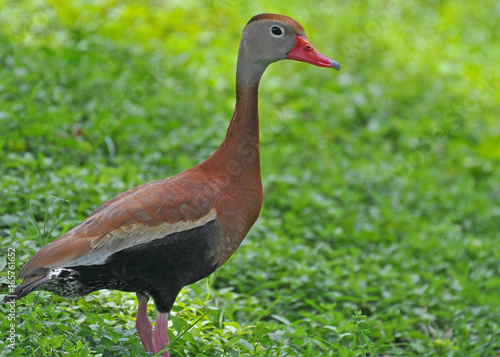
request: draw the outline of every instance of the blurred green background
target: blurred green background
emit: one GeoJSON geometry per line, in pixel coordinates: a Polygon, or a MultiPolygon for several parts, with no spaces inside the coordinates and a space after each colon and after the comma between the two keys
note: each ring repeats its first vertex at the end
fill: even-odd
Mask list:
{"type": "MultiPolygon", "coordinates": [[[[264,75],[260,89],[261,151],[265,198],[261,216],[236,254],[210,278],[184,289],[172,315],[171,356],[492,356],[500,355],[500,125],[499,120],[500,6],[497,1],[272,1],[84,1],[0,0],[0,258],[2,293],[7,291],[9,267],[5,259],[9,248],[16,248],[15,274],[36,250],[85,218],[104,201],[133,186],[183,171],[208,157],[221,142],[233,110],[236,54],[242,29],[251,16],[265,11],[285,14],[301,22],[315,48],[341,63],[341,72],[289,61],[272,64],[264,75]]],[[[134,328],[136,304],[133,294],[103,291],[73,302],[42,291],[17,302],[16,350],[7,349],[7,338],[0,338],[1,356],[144,356],[134,328]]],[[[6,337],[11,323],[3,317],[0,326],[6,337]]],[[[0,314],[8,315],[8,308],[0,305],[0,314]]]]}

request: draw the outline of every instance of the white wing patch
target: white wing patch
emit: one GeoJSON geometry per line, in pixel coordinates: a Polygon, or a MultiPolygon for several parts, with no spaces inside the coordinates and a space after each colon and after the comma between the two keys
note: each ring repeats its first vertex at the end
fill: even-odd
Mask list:
{"type": "Polygon", "coordinates": [[[101,237],[91,240],[91,245],[92,249],[86,254],[64,265],[65,267],[82,266],[97,265],[104,264],[106,260],[110,255],[122,250],[141,244],[150,242],[154,240],[159,239],[171,234],[184,231],[203,226],[207,223],[216,219],[216,211],[212,209],[206,215],[195,221],[182,221],[175,223],[164,223],[154,227],[149,227],[143,224],[138,223],[128,226],[123,226],[112,231],[101,237]]]}

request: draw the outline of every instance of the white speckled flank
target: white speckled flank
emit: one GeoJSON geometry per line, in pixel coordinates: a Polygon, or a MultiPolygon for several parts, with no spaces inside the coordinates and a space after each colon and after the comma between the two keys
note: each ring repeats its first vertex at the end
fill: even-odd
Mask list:
{"type": "Polygon", "coordinates": [[[77,274],[74,270],[62,268],[58,267],[59,268],[52,268],[47,271],[47,276],[49,279],[46,283],[40,286],[37,290],[44,290],[52,292],[64,297],[69,298],[77,298],[85,294],[86,289],[81,283],[76,280],[75,275],[77,274]]]}

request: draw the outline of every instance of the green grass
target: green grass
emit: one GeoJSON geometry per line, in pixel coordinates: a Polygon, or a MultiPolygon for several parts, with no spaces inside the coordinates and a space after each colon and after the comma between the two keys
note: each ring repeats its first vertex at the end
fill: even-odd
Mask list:
{"type": "MultiPolygon", "coordinates": [[[[263,77],[260,99],[262,169],[265,199],[261,216],[236,254],[210,277],[183,290],[172,313],[171,356],[492,356],[500,355],[500,128],[498,124],[500,41],[497,23],[500,11],[495,1],[478,2],[288,1],[194,1],[114,1],[0,1],[0,257],[2,293],[8,287],[8,248],[16,248],[15,274],[36,250],[85,218],[104,201],[133,186],[178,173],[207,158],[222,140],[233,108],[235,61],[241,30],[250,17],[259,12],[279,12],[300,20],[316,49],[341,62],[341,73],[290,61],[273,64],[263,77]]],[[[136,300],[132,294],[102,290],[74,302],[41,291],[16,303],[16,349],[8,349],[9,318],[1,318],[0,356],[144,356],[135,328],[136,300]]],[[[1,305],[0,314],[8,317],[8,306],[1,305]]]]}

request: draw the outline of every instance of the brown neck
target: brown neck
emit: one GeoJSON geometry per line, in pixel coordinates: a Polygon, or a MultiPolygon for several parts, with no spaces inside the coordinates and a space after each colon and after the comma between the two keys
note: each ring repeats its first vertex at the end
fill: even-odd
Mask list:
{"type": "Polygon", "coordinates": [[[256,85],[249,87],[242,86],[237,84],[236,93],[236,103],[235,110],[229,125],[226,136],[222,143],[213,155],[205,162],[208,167],[220,169],[224,170],[233,176],[251,176],[258,175],[260,180],[259,132],[258,105],[258,82],[256,85]]]}

